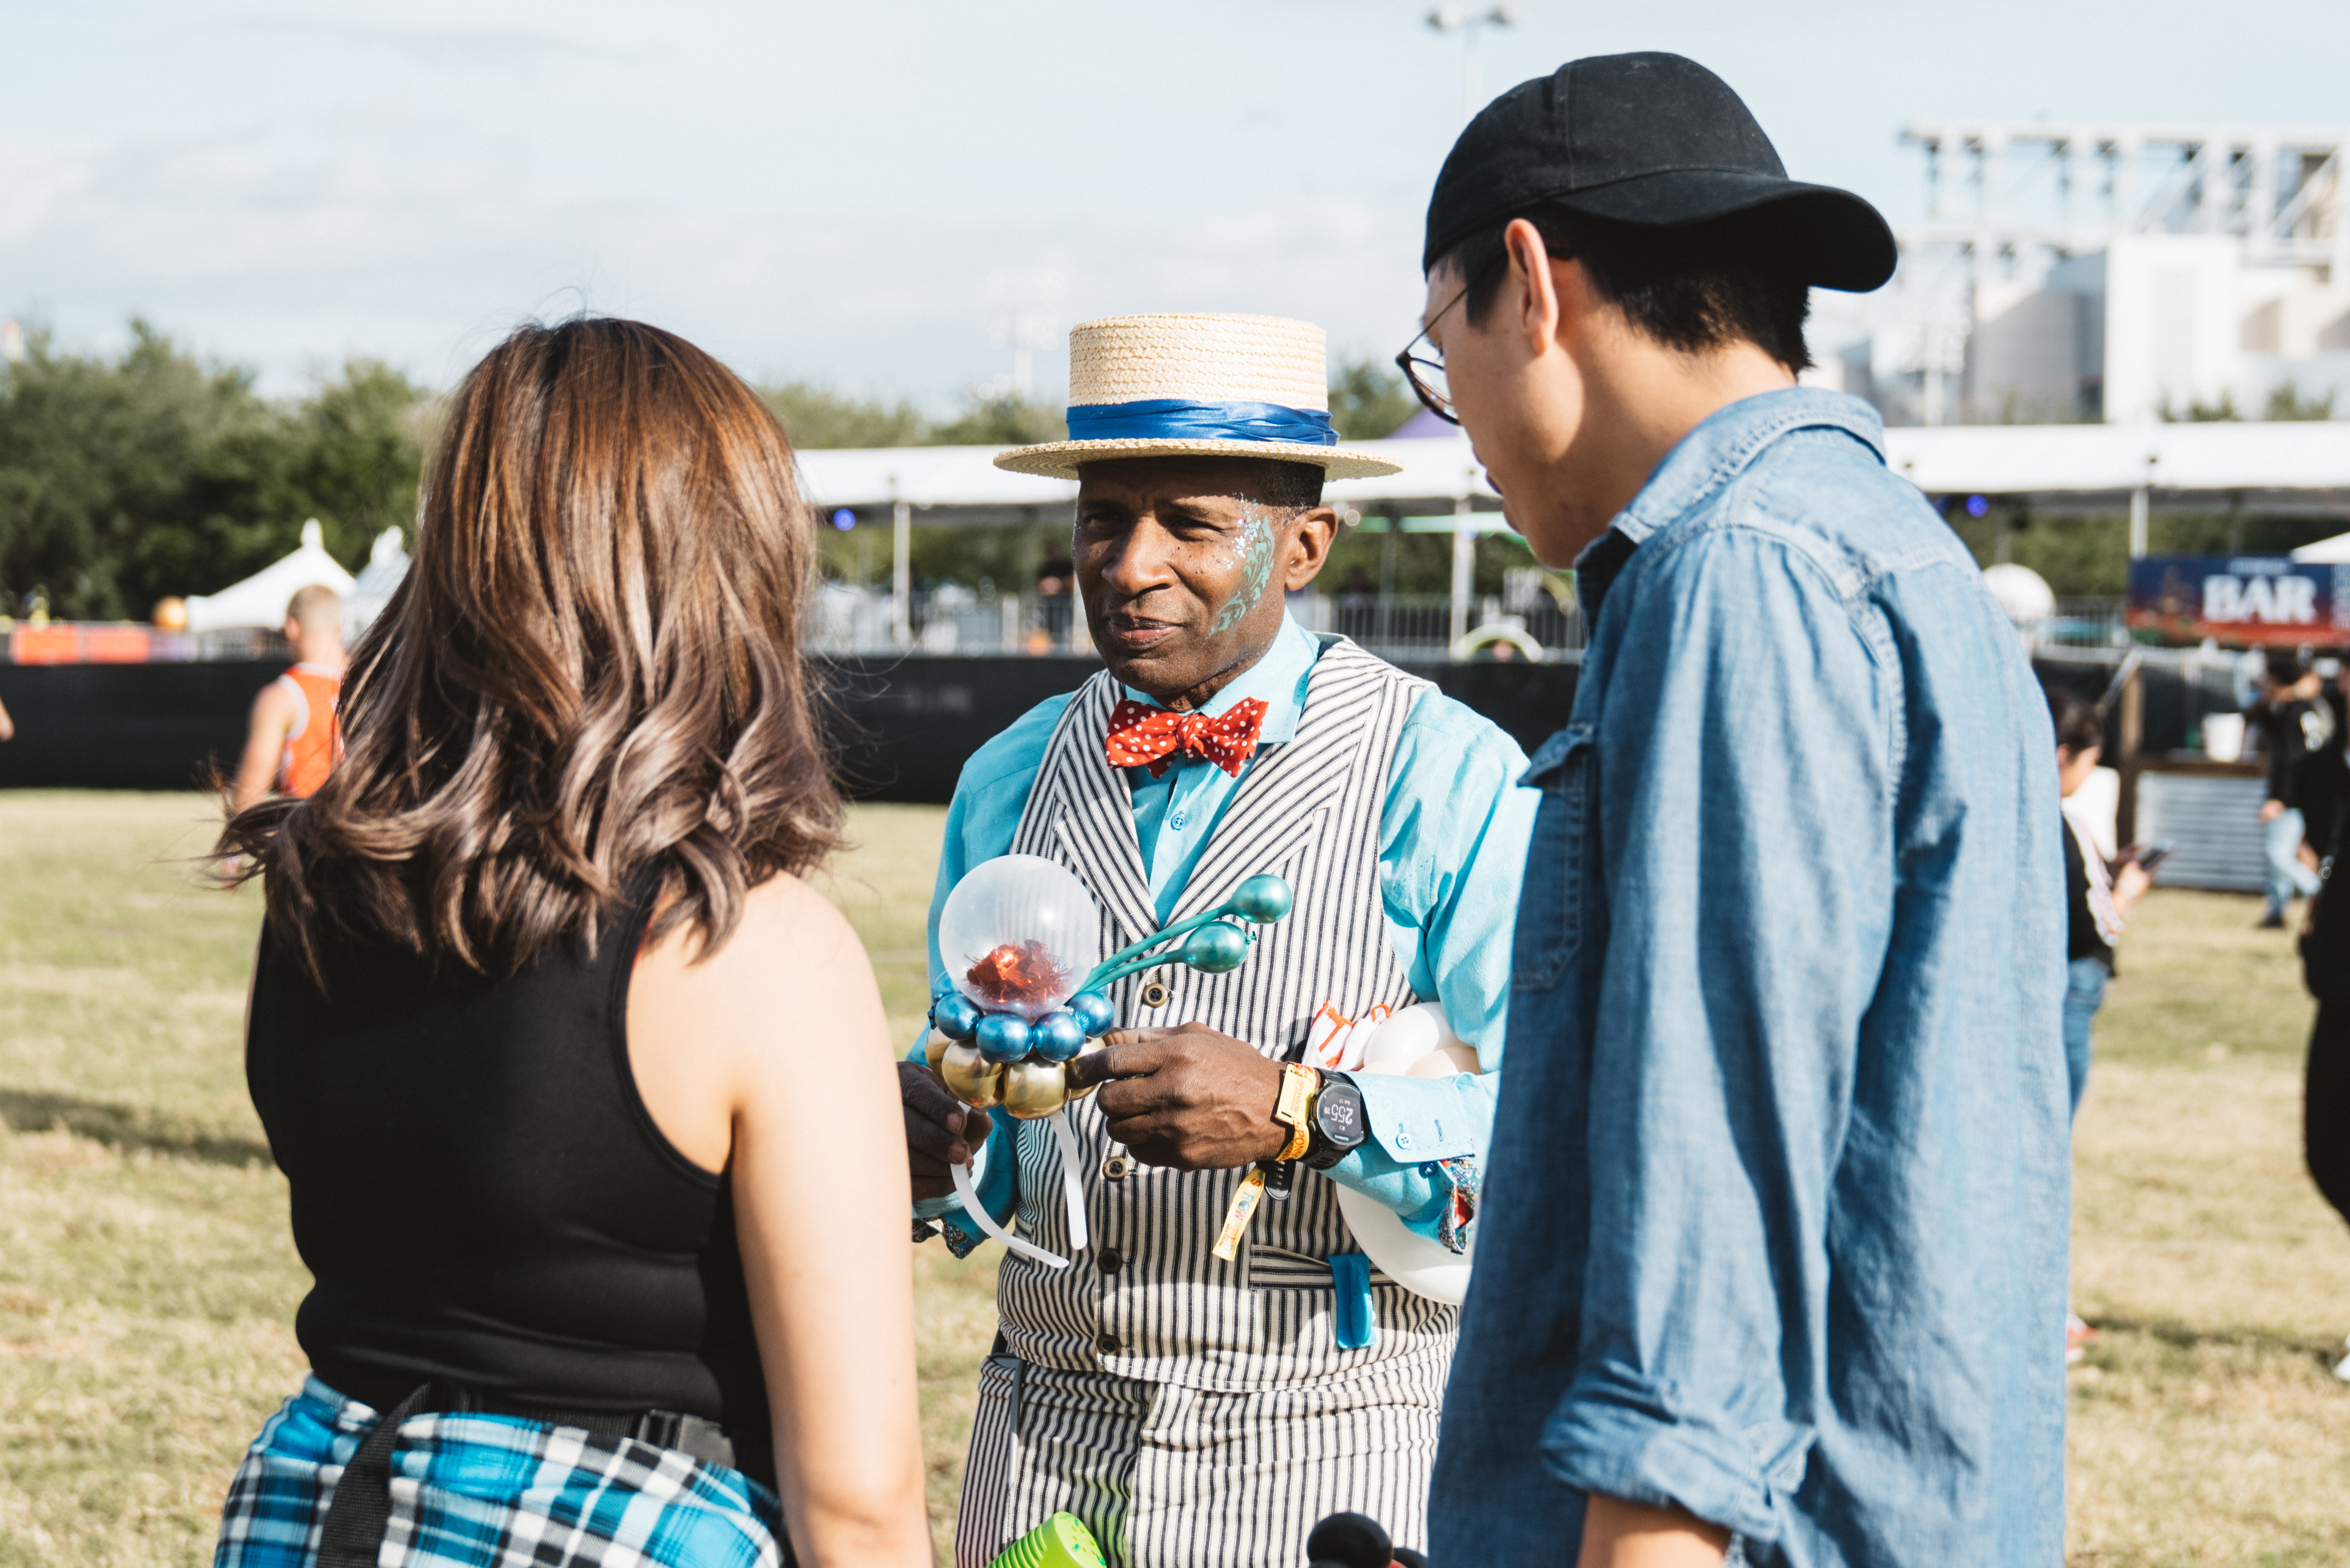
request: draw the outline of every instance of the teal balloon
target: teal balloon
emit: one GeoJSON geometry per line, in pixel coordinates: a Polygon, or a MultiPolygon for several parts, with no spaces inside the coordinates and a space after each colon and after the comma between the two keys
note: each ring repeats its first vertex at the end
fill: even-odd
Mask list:
{"type": "Polygon", "coordinates": [[[976,1043],[981,1053],[990,1063],[1007,1064],[1019,1061],[1027,1055],[1031,1047],[1032,1031],[1027,1022],[1014,1013],[988,1014],[980,1021],[976,1032],[976,1043]]]}
{"type": "Polygon", "coordinates": [[[931,1013],[931,1022],[948,1039],[960,1042],[972,1039],[982,1018],[981,1009],[960,992],[950,992],[935,1002],[931,1013]]]}
{"type": "Polygon", "coordinates": [[[1186,940],[1182,951],[1183,961],[1192,969],[1208,973],[1223,973],[1239,968],[1248,956],[1249,943],[1244,934],[1236,927],[1219,921],[1199,928],[1186,940]]]}
{"type": "Polygon", "coordinates": [[[1048,1062],[1066,1062],[1075,1057],[1083,1048],[1087,1036],[1084,1025],[1073,1011],[1064,1010],[1048,1013],[1030,1027],[1029,1045],[1035,1054],[1048,1062]]]}
{"type": "Polygon", "coordinates": [[[1098,1036],[1116,1025],[1116,1013],[1114,1005],[1107,995],[1097,992],[1083,992],[1072,997],[1067,1005],[1069,1011],[1077,1018],[1087,1037],[1098,1036]]]}
{"type": "Polygon", "coordinates": [[[1268,923],[1284,919],[1292,908],[1294,896],[1290,886],[1281,877],[1269,874],[1259,874],[1245,880],[1235,892],[1231,903],[1235,911],[1254,923],[1268,923]]]}

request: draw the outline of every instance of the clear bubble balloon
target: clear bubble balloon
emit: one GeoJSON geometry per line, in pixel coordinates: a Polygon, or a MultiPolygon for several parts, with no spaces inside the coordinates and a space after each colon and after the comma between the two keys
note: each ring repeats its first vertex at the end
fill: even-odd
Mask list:
{"type": "Polygon", "coordinates": [[[981,863],[957,882],[940,914],[939,944],[943,963],[958,990],[987,1013],[1013,1013],[1030,1023],[1061,1007],[1075,992],[1100,951],[1100,919],[1093,899],[1075,875],[1058,863],[1036,856],[1011,855],[981,863]]]}

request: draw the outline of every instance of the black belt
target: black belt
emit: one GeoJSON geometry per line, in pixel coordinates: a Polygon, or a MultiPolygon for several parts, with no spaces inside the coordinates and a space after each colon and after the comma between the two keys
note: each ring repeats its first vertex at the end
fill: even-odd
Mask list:
{"type": "MultiPolygon", "coordinates": [[[[389,1518],[390,1459],[400,1425],[419,1413],[486,1414],[508,1416],[579,1430],[597,1436],[629,1438],[686,1453],[698,1460],[736,1469],[772,1489],[775,1485],[770,1438],[732,1438],[716,1423],[691,1414],[660,1410],[629,1412],[568,1410],[504,1399],[432,1381],[418,1387],[378,1422],[344,1470],[323,1525],[318,1568],[375,1568],[389,1518]]],[[[784,1562],[793,1561],[787,1539],[782,1541],[784,1562]]]]}

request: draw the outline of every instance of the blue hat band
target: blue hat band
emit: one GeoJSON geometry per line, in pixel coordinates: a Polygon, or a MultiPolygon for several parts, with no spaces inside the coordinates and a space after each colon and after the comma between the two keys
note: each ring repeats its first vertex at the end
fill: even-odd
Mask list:
{"type": "Polygon", "coordinates": [[[1338,441],[1328,413],[1261,402],[1196,400],[1164,399],[1096,405],[1072,405],[1066,411],[1070,441],[1211,440],[1336,446],[1338,441]]]}

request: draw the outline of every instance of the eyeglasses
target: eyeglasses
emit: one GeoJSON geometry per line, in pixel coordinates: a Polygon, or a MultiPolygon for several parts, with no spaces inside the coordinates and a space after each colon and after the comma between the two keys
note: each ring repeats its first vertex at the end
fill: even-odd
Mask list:
{"type": "MultiPolygon", "coordinates": [[[[1395,363],[1423,406],[1438,418],[1456,426],[1460,423],[1450,395],[1446,370],[1441,358],[1429,358],[1413,352],[1428,342],[1428,333],[1480,285],[1486,275],[1507,267],[1509,258],[1505,253],[1471,275],[1459,293],[1433,317],[1411,342],[1396,357],[1395,363]]],[[[1555,259],[1564,259],[1573,253],[1564,253],[1555,259]]]]}
{"type": "Polygon", "coordinates": [[[1457,426],[1460,421],[1452,407],[1445,368],[1440,358],[1423,357],[1413,352],[1424,344],[1440,355],[1429,339],[1429,331],[1464,299],[1473,284],[1465,286],[1427,323],[1406,348],[1396,356],[1395,363],[1423,406],[1439,419],[1457,426]]]}

